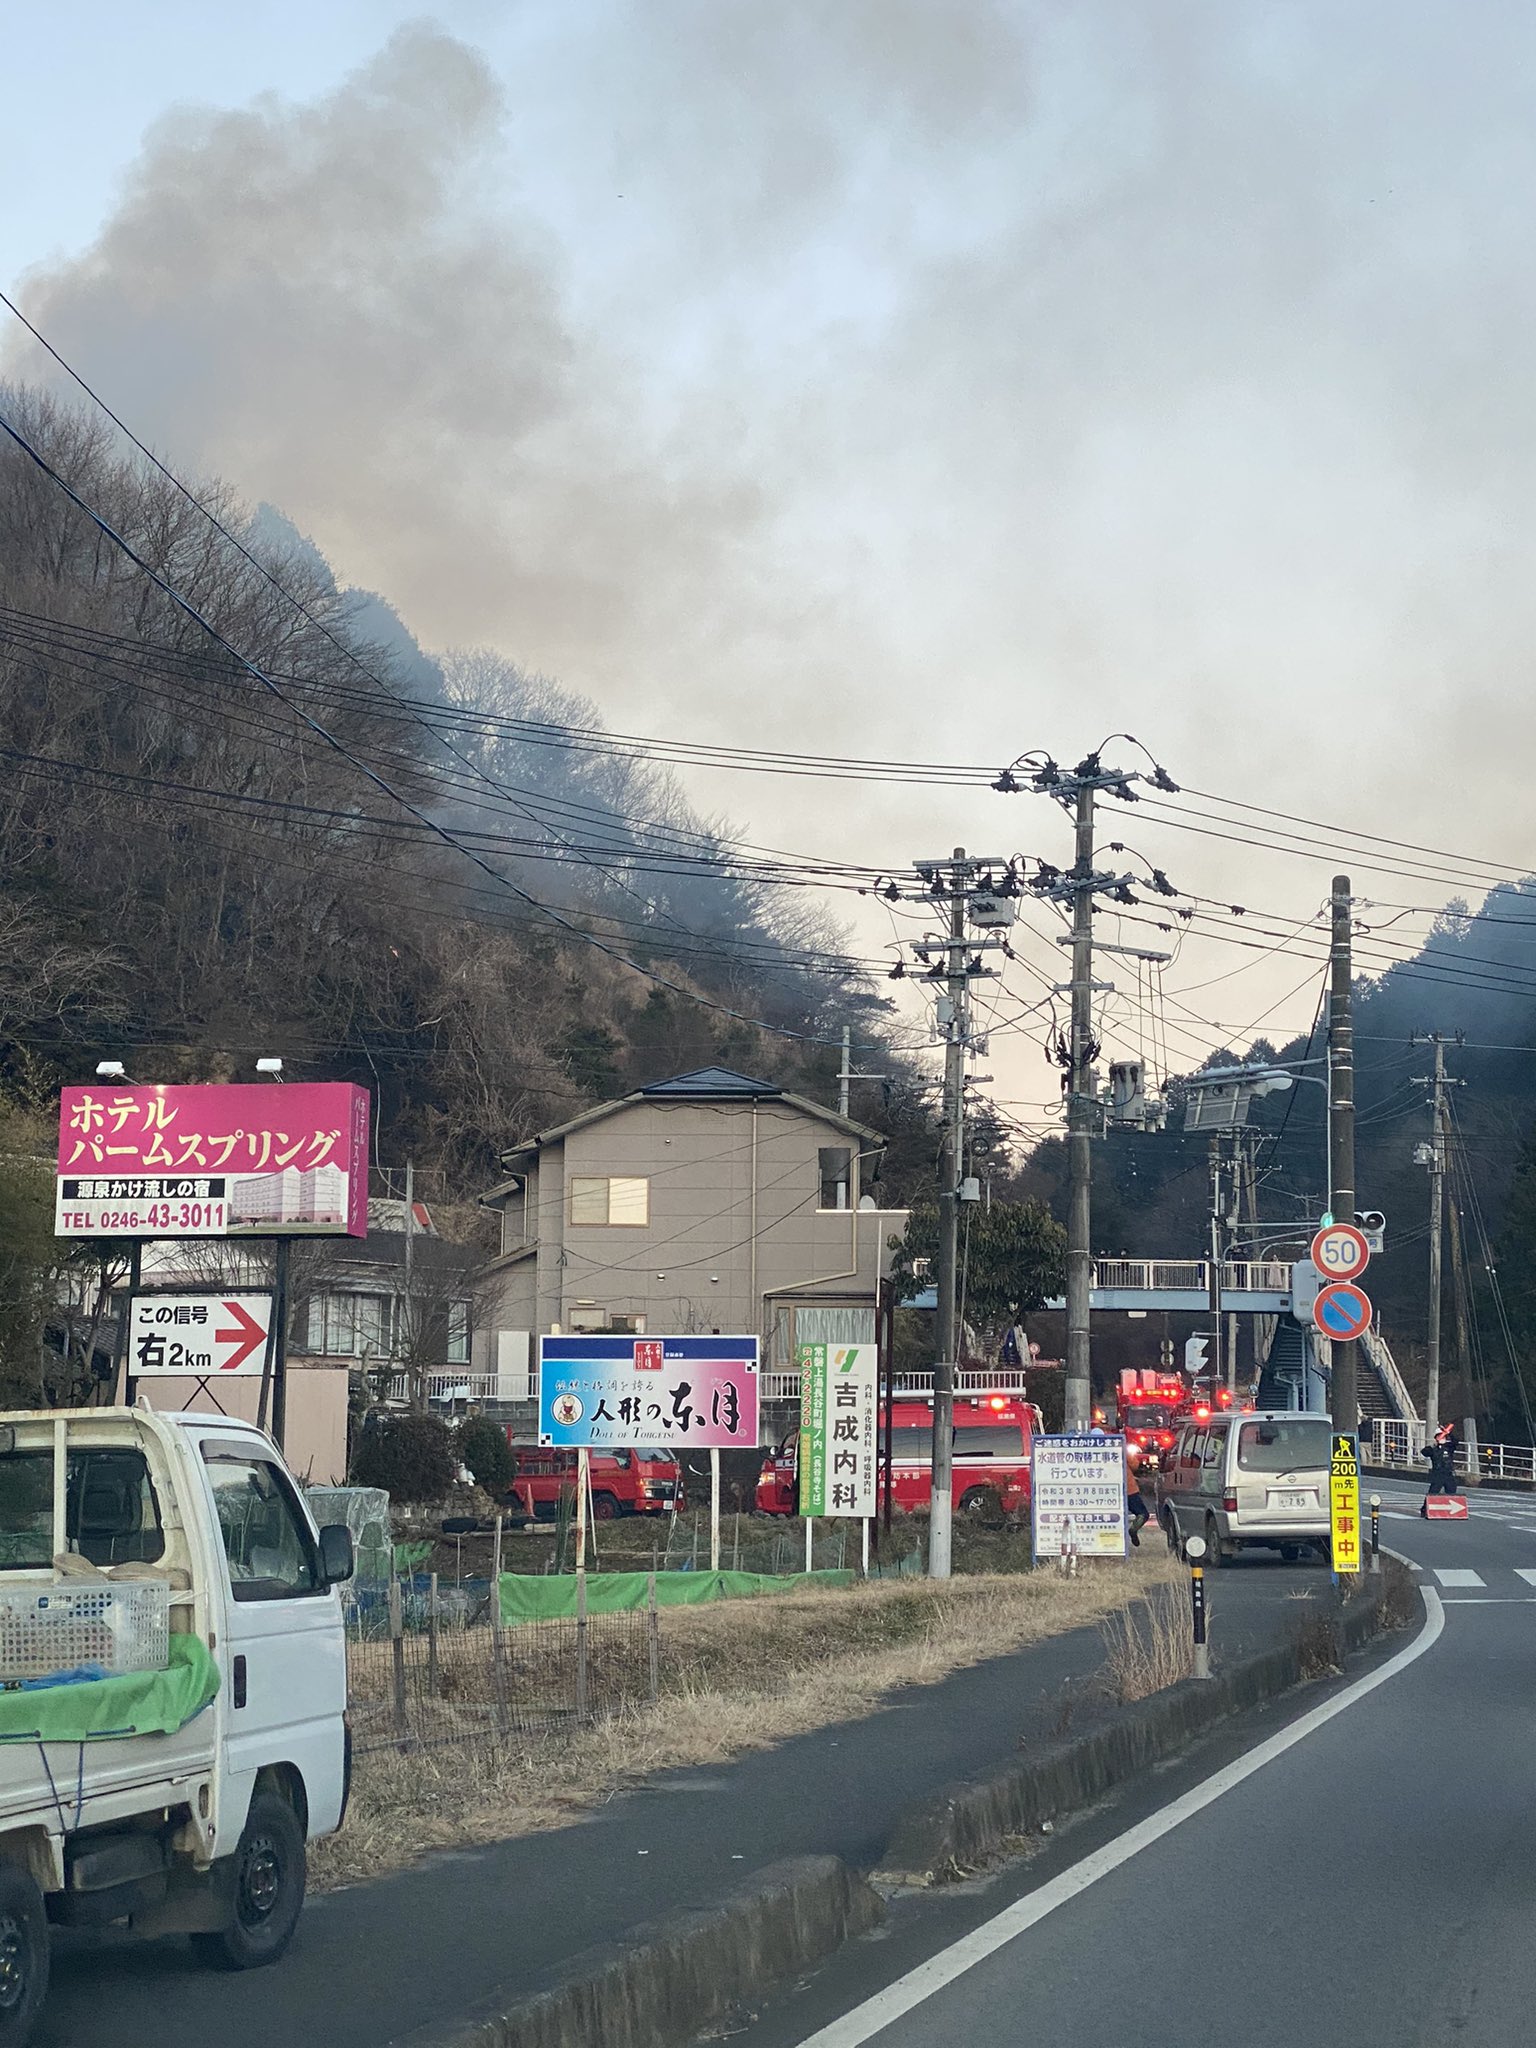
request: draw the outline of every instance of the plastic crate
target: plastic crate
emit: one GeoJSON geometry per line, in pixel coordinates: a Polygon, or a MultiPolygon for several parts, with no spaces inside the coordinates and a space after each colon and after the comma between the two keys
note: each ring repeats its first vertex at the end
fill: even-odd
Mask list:
{"type": "Polygon", "coordinates": [[[166,1669],[169,1661],[169,1584],[150,1582],[0,1587],[0,1682],[42,1677],[83,1665],[97,1665],[110,1674],[166,1669]]]}

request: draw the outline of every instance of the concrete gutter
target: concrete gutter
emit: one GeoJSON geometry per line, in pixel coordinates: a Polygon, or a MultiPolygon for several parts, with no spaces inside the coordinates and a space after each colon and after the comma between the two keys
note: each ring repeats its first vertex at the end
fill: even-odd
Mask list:
{"type": "Polygon", "coordinates": [[[877,1891],[836,1856],[816,1856],[780,1862],[756,1873],[711,1908],[675,1914],[635,1930],[622,1944],[592,1949],[570,1960],[556,1986],[539,1994],[495,2000],[455,2022],[414,2031],[391,2048],[680,2048],[780,1982],[788,1981],[879,1923],[886,1909],[877,1891]]]}
{"type": "Polygon", "coordinates": [[[1278,1696],[1362,1646],[1380,1627],[1389,1573],[1408,1574],[1389,1560],[1342,1609],[1316,1613],[1292,1640],[1228,1665],[1208,1681],[1191,1680],[1120,1710],[1106,1726],[1047,1746],[980,1779],[965,1781],[911,1811],[900,1821],[871,1880],[829,1855],[777,1862],[745,1879],[711,1908],[674,1914],[634,1930],[622,1943],[576,1955],[549,1990],[494,1998],[454,2021],[413,2031],[390,2048],[681,2048],[879,1924],[886,1908],[874,1884],[931,1884],[993,1860],[1020,1837],[1093,1804],[1120,1783],[1175,1755],[1222,1720],[1278,1696]]]}

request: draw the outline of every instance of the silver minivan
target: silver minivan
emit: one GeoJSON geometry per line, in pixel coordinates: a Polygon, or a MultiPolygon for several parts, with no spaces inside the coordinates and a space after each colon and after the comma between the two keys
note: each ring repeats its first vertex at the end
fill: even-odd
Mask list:
{"type": "Polygon", "coordinates": [[[1204,1537],[1209,1564],[1219,1565],[1248,1546],[1276,1549],[1291,1562],[1309,1547],[1327,1556],[1330,1541],[1329,1484],[1332,1426],[1328,1415],[1269,1410],[1255,1413],[1225,1413],[1185,1424],[1162,1473],[1159,1518],[1171,1547],[1181,1553],[1189,1536],[1204,1537]]]}

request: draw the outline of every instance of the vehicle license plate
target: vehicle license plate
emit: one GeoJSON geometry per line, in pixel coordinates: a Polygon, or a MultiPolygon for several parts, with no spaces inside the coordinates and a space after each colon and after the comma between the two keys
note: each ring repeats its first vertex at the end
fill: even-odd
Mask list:
{"type": "Polygon", "coordinates": [[[1315,1497],[1310,1491],[1279,1491],[1270,1493],[1268,1497],[1271,1508],[1279,1510],[1305,1510],[1315,1505],[1315,1497]]]}

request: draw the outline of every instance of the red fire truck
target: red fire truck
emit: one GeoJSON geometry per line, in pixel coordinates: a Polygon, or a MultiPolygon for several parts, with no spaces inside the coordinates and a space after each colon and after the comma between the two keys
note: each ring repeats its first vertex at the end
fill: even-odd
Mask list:
{"type": "MultiPolygon", "coordinates": [[[[958,1511],[981,1518],[1000,1511],[1010,1521],[1029,1513],[1031,1440],[1042,1428],[1039,1409],[1015,1393],[991,1393],[954,1397],[953,1500],[958,1511]]],[[[932,1398],[897,1397],[891,1413],[893,1504],[902,1511],[927,1510],[931,1501],[932,1398]]],[[[784,1515],[797,1514],[798,1432],[790,1432],[764,1459],[756,1489],[756,1507],[762,1512],[784,1515]]]]}
{"type": "MultiPolygon", "coordinates": [[[[1214,1406],[1224,1409],[1231,1405],[1232,1395],[1223,1387],[1212,1396],[1197,1391],[1179,1374],[1140,1372],[1129,1369],[1121,1373],[1117,1396],[1117,1421],[1128,1441],[1142,1452],[1145,1465],[1155,1470],[1173,1446],[1179,1429],[1189,1419],[1206,1420],[1214,1406]]],[[[1103,1415],[1096,1412],[1096,1420],[1103,1421],[1103,1415]]]]}
{"type": "MultiPolygon", "coordinates": [[[[670,1450],[613,1448],[589,1452],[592,1515],[600,1521],[632,1514],[662,1514],[680,1511],[686,1504],[682,1474],[675,1455],[670,1450]]],[[[517,1443],[509,1425],[506,1429],[514,1460],[514,1479],[504,1498],[533,1518],[556,1515],[562,1491],[573,1493],[577,1482],[578,1454],[575,1450],[517,1443]]]]}

